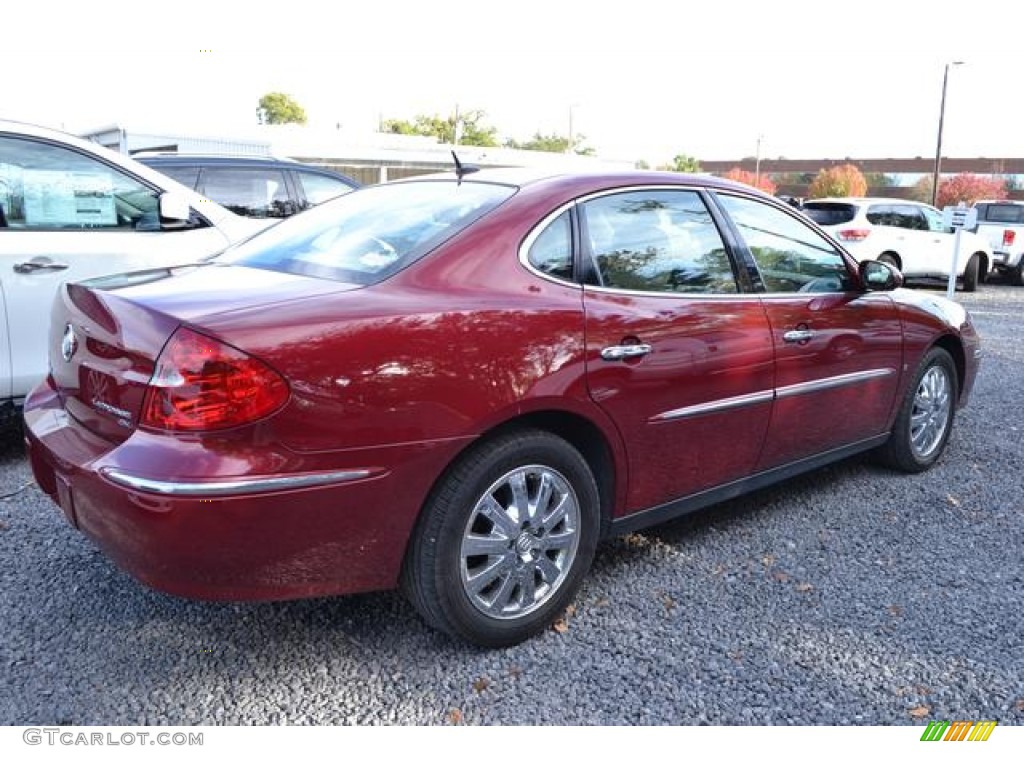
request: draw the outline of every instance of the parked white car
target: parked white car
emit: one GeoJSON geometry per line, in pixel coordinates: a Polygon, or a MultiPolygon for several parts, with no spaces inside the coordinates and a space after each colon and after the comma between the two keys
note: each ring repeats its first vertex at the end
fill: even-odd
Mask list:
{"type": "MultiPolygon", "coordinates": [[[[838,241],[859,261],[879,260],[896,266],[908,280],[925,278],[948,280],[954,252],[955,233],[943,226],[943,213],[927,204],[896,198],[822,198],[804,202],[803,211],[838,241]]],[[[964,291],[975,291],[979,282],[983,281],[992,264],[992,251],[986,239],[964,229],[961,236],[956,272],[964,291]]]]}
{"type": "Polygon", "coordinates": [[[0,421],[47,372],[47,334],[51,305],[59,284],[112,273],[190,263],[216,253],[266,227],[268,222],[237,216],[160,173],[115,152],[67,134],[29,124],[0,120],[0,421]]]}

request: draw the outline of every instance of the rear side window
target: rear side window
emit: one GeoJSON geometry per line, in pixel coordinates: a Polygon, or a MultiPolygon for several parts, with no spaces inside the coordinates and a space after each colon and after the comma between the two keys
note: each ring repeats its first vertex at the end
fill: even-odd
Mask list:
{"type": "Polygon", "coordinates": [[[1024,205],[1004,204],[991,204],[978,205],[979,215],[980,220],[989,222],[1007,224],[1024,224],[1024,205]]]}
{"type": "Polygon", "coordinates": [[[569,280],[573,279],[571,224],[569,213],[567,210],[560,215],[543,230],[530,247],[528,257],[530,264],[540,271],[558,278],[569,280]]]}
{"type": "Polygon", "coordinates": [[[803,207],[804,214],[821,226],[830,226],[842,224],[852,221],[856,217],[857,210],[854,205],[841,203],[828,203],[806,202],[803,207]]]}
{"type": "Polygon", "coordinates": [[[465,181],[460,184],[453,181],[406,182],[362,188],[282,222],[223,255],[222,262],[364,285],[373,284],[397,272],[456,234],[512,196],[517,189],[513,186],[465,181]]]}
{"type": "Polygon", "coordinates": [[[737,285],[731,263],[720,234],[700,195],[691,191],[651,190],[608,195],[581,203],[584,243],[588,247],[599,284],[609,288],[662,293],[737,293],[737,285]]]}
{"type": "Polygon", "coordinates": [[[895,227],[906,229],[928,231],[929,226],[922,209],[912,205],[872,205],[868,210],[866,217],[873,225],[895,227]]]}
{"type": "Polygon", "coordinates": [[[240,215],[261,218],[284,218],[296,212],[296,207],[289,195],[283,171],[275,169],[253,168],[242,168],[226,166],[207,166],[202,173],[202,191],[209,198],[240,215]]]}

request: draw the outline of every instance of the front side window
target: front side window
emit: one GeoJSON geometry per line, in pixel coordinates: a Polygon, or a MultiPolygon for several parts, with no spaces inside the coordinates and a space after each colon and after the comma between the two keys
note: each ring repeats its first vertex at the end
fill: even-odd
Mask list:
{"type": "Polygon", "coordinates": [[[608,195],[581,203],[583,239],[589,250],[598,283],[604,287],[649,292],[690,293],[737,293],[737,283],[723,240],[700,195],[694,191],[646,190],[608,195]]]}
{"type": "Polygon", "coordinates": [[[770,292],[835,292],[849,290],[852,282],[846,263],[838,251],[825,239],[805,223],[783,211],[763,202],[719,193],[719,200],[743,237],[756,263],[766,289],[770,292]]]}
{"type": "Polygon", "coordinates": [[[93,157],[63,146],[20,137],[0,136],[0,224],[12,229],[41,230],[76,230],[152,228],[158,225],[158,192],[93,157]]]}
{"type": "Polygon", "coordinates": [[[203,170],[202,181],[203,193],[212,200],[240,215],[259,218],[283,218],[297,212],[297,207],[289,197],[284,174],[281,170],[258,168],[244,168],[224,166],[208,166],[203,170]]]}
{"type": "Polygon", "coordinates": [[[946,232],[947,229],[944,225],[942,214],[937,211],[930,208],[922,208],[921,210],[926,220],[928,230],[932,232],[946,232]]]}
{"type": "Polygon", "coordinates": [[[365,285],[376,283],[395,273],[435,248],[505,201],[515,193],[516,187],[490,183],[451,180],[410,182],[364,187],[277,224],[220,257],[221,262],[365,285]]]}

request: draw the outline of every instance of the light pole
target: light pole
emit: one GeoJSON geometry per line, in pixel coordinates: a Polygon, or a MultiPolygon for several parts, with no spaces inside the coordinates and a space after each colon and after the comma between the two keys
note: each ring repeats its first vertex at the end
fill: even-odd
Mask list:
{"type": "Polygon", "coordinates": [[[934,166],[932,191],[931,202],[932,206],[936,206],[941,163],[942,142],[948,78],[949,70],[951,66],[957,66],[963,64],[963,61],[954,61],[946,63],[944,72],[938,129],[936,152],[934,166]]]}

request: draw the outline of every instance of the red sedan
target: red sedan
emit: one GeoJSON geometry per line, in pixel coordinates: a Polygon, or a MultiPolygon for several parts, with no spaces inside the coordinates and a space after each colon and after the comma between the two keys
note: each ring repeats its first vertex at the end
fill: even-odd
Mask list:
{"type": "Polygon", "coordinates": [[[635,530],[869,449],[903,471],[922,471],[938,459],[975,380],[981,350],[969,316],[957,303],[900,289],[901,276],[885,263],[857,264],[815,225],[788,206],[747,187],[711,178],[658,173],[542,176],[516,170],[465,175],[461,173],[366,188],[288,220],[207,264],[106,278],[65,287],[53,307],[49,373],[25,402],[26,435],[36,479],[69,519],[122,567],[157,589],[189,597],[238,600],[295,598],[401,587],[430,625],[483,646],[514,644],[549,625],[575,594],[601,538],[635,530]]]}

